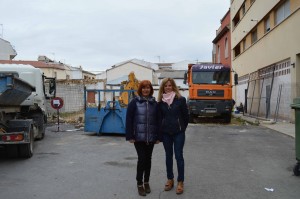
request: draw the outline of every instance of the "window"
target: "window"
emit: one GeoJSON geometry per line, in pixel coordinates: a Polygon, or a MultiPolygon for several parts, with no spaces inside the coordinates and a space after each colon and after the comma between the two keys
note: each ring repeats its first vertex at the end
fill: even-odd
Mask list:
{"type": "Polygon", "coordinates": [[[270,30],[270,17],[269,16],[265,19],[264,23],[265,29],[265,33],[269,32],[270,30]]]}
{"type": "Polygon", "coordinates": [[[275,21],[276,25],[277,25],[290,15],[290,0],[285,1],[276,11],[276,15],[275,13],[276,18],[275,21]]]}
{"type": "Polygon", "coordinates": [[[251,44],[255,43],[257,40],[257,29],[255,29],[255,30],[251,32],[251,44]]]}
{"type": "Polygon", "coordinates": [[[247,50],[246,49],[246,40],[244,38],[242,45],[243,43],[243,51],[247,50]]]}
{"type": "Polygon", "coordinates": [[[234,56],[237,57],[240,53],[240,45],[238,44],[234,49],[234,56]]]}
{"type": "Polygon", "coordinates": [[[238,24],[240,20],[239,13],[237,13],[237,14],[232,21],[233,23],[233,27],[234,27],[238,24]]]}
{"type": "Polygon", "coordinates": [[[217,63],[218,63],[222,62],[220,60],[220,46],[218,44],[217,52],[218,50],[217,55],[217,63]]]}
{"type": "Polygon", "coordinates": [[[243,16],[244,15],[246,11],[245,7],[245,3],[241,6],[241,11],[243,16]]]}
{"type": "Polygon", "coordinates": [[[92,91],[88,91],[87,94],[87,102],[90,103],[95,103],[95,97],[96,93],[92,91]]]}
{"type": "Polygon", "coordinates": [[[194,71],[192,74],[192,82],[195,84],[228,84],[230,81],[230,72],[229,70],[227,71],[194,71]]]}
{"type": "Polygon", "coordinates": [[[228,40],[229,39],[225,38],[225,58],[228,58],[228,40]]]}

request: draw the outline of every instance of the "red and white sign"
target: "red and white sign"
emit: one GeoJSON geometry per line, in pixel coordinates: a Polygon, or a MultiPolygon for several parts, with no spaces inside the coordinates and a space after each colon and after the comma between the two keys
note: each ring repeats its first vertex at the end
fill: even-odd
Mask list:
{"type": "Polygon", "coordinates": [[[51,100],[51,104],[52,108],[57,109],[58,109],[62,108],[64,103],[63,99],[59,97],[56,97],[51,100]]]}

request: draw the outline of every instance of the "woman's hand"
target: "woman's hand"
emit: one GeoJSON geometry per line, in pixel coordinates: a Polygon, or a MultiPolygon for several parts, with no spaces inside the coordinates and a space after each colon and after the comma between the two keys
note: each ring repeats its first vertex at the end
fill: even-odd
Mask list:
{"type": "Polygon", "coordinates": [[[135,141],[136,140],[132,139],[128,141],[131,143],[134,143],[135,141]]]}

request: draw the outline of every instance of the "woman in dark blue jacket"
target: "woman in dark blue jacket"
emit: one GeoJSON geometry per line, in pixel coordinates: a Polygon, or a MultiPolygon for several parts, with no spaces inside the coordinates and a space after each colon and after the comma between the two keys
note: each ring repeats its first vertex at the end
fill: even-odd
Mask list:
{"type": "Polygon", "coordinates": [[[173,152],[175,152],[175,156],[177,163],[178,174],[177,181],[178,182],[176,190],[176,194],[182,194],[184,190],[183,184],[184,180],[184,167],[183,148],[185,141],[185,131],[187,127],[189,119],[187,106],[185,98],[181,96],[174,80],[170,78],[164,78],[160,86],[158,97],[159,107],[161,115],[161,125],[160,129],[162,133],[164,149],[165,149],[166,159],[167,177],[168,179],[165,185],[165,191],[171,190],[174,186],[173,159],[173,152]]]}
{"type": "Polygon", "coordinates": [[[151,82],[147,80],[143,80],[145,81],[140,82],[139,87],[137,92],[138,96],[133,99],[128,105],[126,117],[126,138],[130,143],[134,143],[135,148],[137,152],[138,157],[137,168],[137,172],[136,176],[138,191],[139,195],[144,196],[151,191],[149,184],[150,173],[151,169],[151,161],[154,144],[158,144],[160,142],[159,127],[158,123],[159,121],[158,105],[153,96],[153,88],[151,82]]]}

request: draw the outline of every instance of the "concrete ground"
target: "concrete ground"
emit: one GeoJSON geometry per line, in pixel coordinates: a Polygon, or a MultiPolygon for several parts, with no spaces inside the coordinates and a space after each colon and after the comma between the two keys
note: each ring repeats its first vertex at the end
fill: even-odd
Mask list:
{"type": "Polygon", "coordinates": [[[233,113],[233,117],[237,118],[241,118],[240,119],[250,123],[251,124],[263,126],[265,127],[276,131],[287,135],[292,137],[295,138],[295,124],[292,123],[287,121],[279,121],[275,122],[272,120],[268,120],[261,118],[262,119],[252,117],[248,115],[240,113],[238,114],[233,113]]]}
{"type": "MultiPolygon", "coordinates": [[[[89,135],[68,125],[61,125],[60,132],[56,132],[57,126],[51,126],[47,128],[46,136],[44,140],[35,143],[35,153],[32,158],[24,160],[0,158],[0,198],[13,199],[35,198],[42,199],[64,198],[69,199],[122,199],[149,198],[153,199],[176,198],[196,199],[200,198],[209,199],[239,199],[243,198],[252,199],[262,198],[267,199],[279,198],[290,199],[298,198],[300,194],[299,183],[300,178],[293,175],[293,167],[296,162],[294,141],[292,137],[262,126],[231,124],[227,125],[210,123],[212,124],[189,124],[186,134],[186,141],[184,149],[185,165],[185,192],[181,195],[177,196],[174,189],[168,192],[163,190],[166,181],[165,160],[164,150],[162,144],[155,145],[152,161],[152,169],[150,181],[152,192],[145,197],[138,196],[135,179],[137,156],[133,145],[125,141],[124,136],[107,135],[99,136],[89,135]]],[[[175,179],[177,176],[176,165],[174,165],[175,179]]]]}

